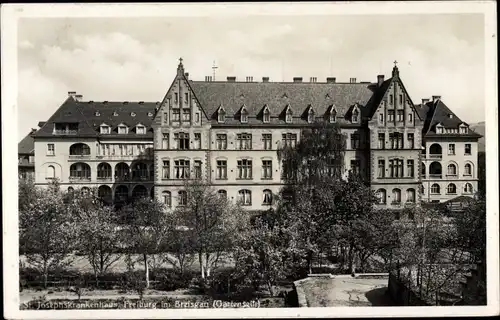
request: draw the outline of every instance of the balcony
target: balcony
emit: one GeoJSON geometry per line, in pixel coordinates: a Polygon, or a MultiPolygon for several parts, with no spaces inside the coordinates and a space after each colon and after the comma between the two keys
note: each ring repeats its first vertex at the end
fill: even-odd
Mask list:
{"type": "Polygon", "coordinates": [[[434,160],[438,160],[442,159],[442,154],[428,154],[428,158],[434,160]]]}
{"type": "Polygon", "coordinates": [[[70,182],[89,182],[91,181],[91,177],[90,176],[86,177],[80,177],[70,176],[69,179],[70,182]]]}
{"type": "Polygon", "coordinates": [[[442,179],[442,174],[429,174],[429,179],[442,179]]]}
{"type": "Polygon", "coordinates": [[[100,182],[112,182],[113,178],[110,176],[108,177],[97,177],[97,181],[100,182]]]}
{"type": "Polygon", "coordinates": [[[89,154],[83,154],[79,155],[69,155],[69,159],[72,160],[73,160],[90,159],[91,155],[89,154]]]}

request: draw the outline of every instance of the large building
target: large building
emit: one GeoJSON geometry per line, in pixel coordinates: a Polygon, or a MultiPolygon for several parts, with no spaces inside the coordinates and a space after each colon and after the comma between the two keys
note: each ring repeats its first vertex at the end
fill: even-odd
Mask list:
{"type": "Polygon", "coordinates": [[[376,82],[358,82],[353,78],[347,83],[338,82],[332,77],[321,83],[315,77],[306,82],[298,77],[291,82],[271,82],[266,76],[259,82],[248,76],[243,82],[227,76],[227,81],[214,81],[209,76],[203,81],[192,81],[180,60],[174,80],[161,102],[103,102],[85,101],[74,91],[45,124],[34,134],[35,142],[36,183],[43,186],[56,177],[65,189],[97,187],[100,195],[119,204],[138,196],[151,195],[173,207],[184,204],[187,198],[183,188],[185,179],[202,178],[214,185],[220,194],[253,210],[268,208],[283,184],[277,150],[282,146],[297,143],[302,129],[317,121],[337,123],[347,138],[344,170],[357,172],[368,181],[379,196],[379,207],[397,208],[426,201],[444,201],[463,194],[472,196],[477,188],[477,141],[480,136],[472,131],[435,95],[431,101],[424,100],[418,105],[414,104],[401,79],[398,68],[394,66],[391,79],[379,74],[376,82]]]}
{"type": "Polygon", "coordinates": [[[34,178],[35,162],[34,163],[35,158],[34,147],[34,140],[33,136],[37,129],[32,129],[18,144],[18,171],[19,179],[25,179],[34,178]]]}

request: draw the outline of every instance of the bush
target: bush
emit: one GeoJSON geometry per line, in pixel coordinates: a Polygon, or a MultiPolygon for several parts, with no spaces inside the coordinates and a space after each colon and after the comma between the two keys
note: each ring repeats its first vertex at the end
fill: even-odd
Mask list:
{"type": "Polygon", "coordinates": [[[178,272],[171,269],[166,269],[162,268],[155,271],[151,273],[151,279],[154,281],[159,281],[154,285],[154,289],[168,291],[173,291],[179,289],[189,288],[190,285],[193,278],[195,278],[195,273],[191,271],[186,271],[182,274],[178,272]]]}

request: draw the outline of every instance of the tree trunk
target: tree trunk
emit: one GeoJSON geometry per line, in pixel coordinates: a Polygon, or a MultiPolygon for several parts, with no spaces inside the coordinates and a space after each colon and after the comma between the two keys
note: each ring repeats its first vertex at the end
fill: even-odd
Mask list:
{"type": "Polygon", "coordinates": [[[43,266],[43,284],[45,289],[47,288],[48,280],[48,268],[47,263],[48,262],[44,261],[43,266]]]}
{"type": "Polygon", "coordinates": [[[144,262],[145,274],[145,288],[148,289],[150,284],[149,279],[149,267],[148,262],[147,255],[145,252],[143,255],[144,262]]]}
{"type": "Polygon", "coordinates": [[[200,268],[201,276],[204,280],[205,277],[203,262],[203,259],[202,254],[200,251],[198,254],[200,268]]]}

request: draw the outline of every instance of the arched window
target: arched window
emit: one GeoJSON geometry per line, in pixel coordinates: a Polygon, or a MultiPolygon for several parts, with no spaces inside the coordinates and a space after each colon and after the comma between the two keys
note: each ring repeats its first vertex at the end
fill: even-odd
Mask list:
{"type": "Polygon", "coordinates": [[[125,181],[129,179],[129,168],[128,164],[121,162],[122,163],[118,163],[115,167],[115,180],[120,181],[125,181]]]}
{"type": "Polygon", "coordinates": [[[397,188],[396,188],[392,190],[393,201],[391,201],[395,204],[397,204],[401,203],[401,190],[397,188]]]}
{"type": "Polygon", "coordinates": [[[386,204],[386,197],[387,199],[386,190],[384,189],[378,189],[376,193],[376,195],[378,199],[378,203],[381,204],[386,204]]]}
{"type": "Polygon", "coordinates": [[[100,179],[110,179],[112,176],[112,169],[110,164],[106,163],[100,163],[97,168],[97,178],[100,179]]]}
{"type": "Polygon", "coordinates": [[[270,112],[268,108],[266,107],[263,112],[263,122],[265,123],[269,123],[270,121],[270,112]]]}
{"type": "Polygon", "coordinates": [[[187,205],[187,192],[183,190],[182,190],[178,192],[178,204],[179,206],[183,206],[187,205]]]}
{"type": "Polygon", "coordinates": [[[467,182],[464,186],[464,193],[473,193],[473,188],[472,184],[468,183],[467,182]]]}
{"type": "Polygon", "coordinates": [[[218,192],[217,192],[220,198],[221,197],[223,199],[227,199],[227,191],[225,190],[220,189],[222,190],[218,190],[218,192]]]}
{"type": "Polygon", "coordinates": [[[292,121],[292,112],[290,108],[288,108],[286,112],[285,118],[285,122],[287,123],[291,123],[292,121]]]}
{"type": "Polygon", "coordinates": [[[447,168],[447,174],[450,175],[455,175],[457,174],[457,170],[455,164],[449,164],[447,168]]]}
{"type": "Polygon", "coordinates": [[[163,202],[167,207],[171,207],[171,192],[167,191],[163,191],[162,194],[162,198],[163,202]]]}
{"type": "Polygon", "coordinates": [[[243,108],[241,111],[240,119],[241,123],[248,123],[248,111],[247,113],[246,108],[243,108]]]}
{"type": "Polygon", "coordinates": [[[359,111],[356,109],[354,109],[352,113],[352,121],[353,123],[357,123],[359,120],[359,111]]]}
{"type": "Polygon", "coordinates": [[[311,107],[308,112],[308,116],[307,114],[308,118],[307,119],[308,123],[312,123],[314,120],[314,112],[311,107]]]}
{"type": "Polygon", "coordinates": [[[435,143],[430,146],[429,151],[430,158],[441,158],[442,154],[442,148],[440,145],[440,144],[435,143]]]}
{"type": "Polygon", "coordinates": [[[128,201],[128,188],[127,186],[119,185],[115,190],[115,202],[122,203],[128,201]]]}
{"type": "Polygon", "coordinates": [[[91,176],[91,170],[89,165],[85,163],[75,163],[70,166],[70,178],[75,179],[77,179],[90,180],[91,176]]]}
{"type": "Polygon", "coordinates": [[[471,176],[472,174],[472,165],[468,163],[466,164],[465,165],[464,175],[471,176]]]}
{"type": "Polygon", "coordinates": [[[70,146],[70,155],[73,156],[81,156],[90,155],[90,149],[88,145],[83,143],[77,143],[70,146]]]}
{"type": "Polygon", "coordinates": [[[440,188],[439,184],[433,184],[431,187],[431,194],[440,194],[440,188]]]}
{"type": "Polygon", "coordinates": [[[132,168],[132,175],[133,179],[143,180],[147,180],[148,178],[148,167],[145,163],[139,162],[140,163],[135,163],[132,168]]]}
{"type": "Polygon", "coordinates": [[[106,185],[100,185],[98,189],[98,197],[107,203],[111,203],[112,197],[112,191],[110,187],[106,185]]]}
{"type": "Polygon", "coordinates": [[[225,112],[223,108],[220,108],[218,112],[218,121],[219,123],[223,123],[225,120],[225,112]]]}
{"type": "Polygon", "coordinates": [[[136,186],[135,186],[132,192],[132,196],[134,199],[135,200],[142,198],[148,197],[148,191],[146,187],[142,185],[138,185],[136,186]]]}
{"type": "Polygon", "coordinates": [[[331,123],[335,123],[336,121],[336,113],[335,109],[332,108],[329,115],[329,122],[331,123]]]}
{"type": "Polygon", "coordinates": [[[415,189],[411,188],[409,189],[407,189],[406,202],[411,203],[415,203],[416,197],[415,193],[415,189]]]}
{"type": "Polygon", "coordinates": [[[46,177],[48,179],[54,179],[55,177],[55,167],[51,165],[50,164],[47,168],[46,177]]]}
{"type": "Polygon", "coordinates": [[[442,176],[442,167],[440,163],[438,162],[432,162],[429,169],[429,174],[431,178],[441,178],[442,176]]]}
{"type": "Polygon", "coordinates": [[[271,205],[272,203],[272,199],[273,199],[271,190],[266,189],[266,190],[263,191],[263,205],[271,205]]]}
{"type": "Polygon", "coordinates": [[[245,190],[240,190],[238,193],[238,201],[240,205],[246,206],[250,206],[252,202],[251,199],[251,191],[249,190],[243,189],[245,190]]]}
{"type": "Polygon", "coordinates": [[[456,185],[452,183],[450,183],[447,187],[447,193],[450,194],[456,194],[456,185]]]}

